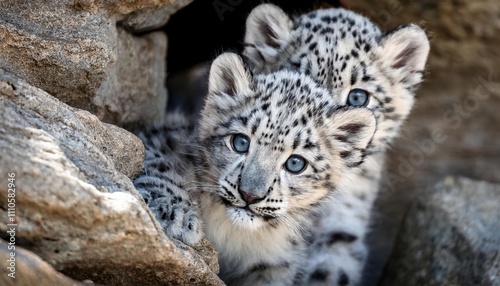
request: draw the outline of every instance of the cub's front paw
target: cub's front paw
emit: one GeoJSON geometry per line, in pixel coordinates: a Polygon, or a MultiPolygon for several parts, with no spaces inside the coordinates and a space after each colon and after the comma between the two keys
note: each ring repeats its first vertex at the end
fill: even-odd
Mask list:
{"type": "Polygon", "coordinates": [[[367,247],[362,240],[347,232],[336,230],[319,237],[313,244],[309,246],[309,254],[301,274],[301,283],[298,285],[311,286],[319,286],[334,285],[338,286],[357,285],[360,283],[363,268],[367,255],[367,247]]]}
{"type": "Polygon", "coordinates": [[[154,214],[156,218],[160,223],[167,236],[181,241],[189,245],[194,245],[198,243],[203,236],[201,222],[196,211],[191,203],[179,197],[172,196],[171,198],[165,197],[161,197],[151,201],[149,204],[150,209],[154,214]]]}

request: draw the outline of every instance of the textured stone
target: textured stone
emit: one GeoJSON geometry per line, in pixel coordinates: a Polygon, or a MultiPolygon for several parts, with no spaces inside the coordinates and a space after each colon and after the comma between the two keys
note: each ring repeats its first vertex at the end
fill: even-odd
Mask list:
{"type": "Polygon", "coordinates": [[[500,185],[496,185],[463,178],[456,178],[448,177],[433,188],[423,192],[409,210],[397,239],[396,245],[381,285],[434,286],[477,285],[492,286],[500,285],[500,212],[497,208],[500,204],[500,185]]]}
{"type": "Polygon", "coordinates": [[[1,113],[0,114],[2,130],[1,144],[2,160],[11,160],[11,166],[30,169],[33,163],[44,154],[44,158],[48,163],[40,167],[40,175],[47,171],[61,171],[63,176],[66,172],[71,173],[104,191],[113,192],[117,191],[134,190],[129,178],[133,178],[141,171],[145,152],[142,142],[137,137],[125,130],[110,124],[102,123],[94,116],[88,112],[70,107],[39,89],[29,85],[25,82],[0,70],[1,113]]]}
{"type": "Polygon", "coordinates": [[[69,105],[90,111],[104,121],[121,125],[139,122],[151,122],[163,116],[166,100],[165,76],[166,36],[161,32],[135,36],[125,31],[123,26],[116,23],[127,23],[128,30],[134,30],[134,25],[142,31],[160,25],[174,12],[189,1],[156,0],[146,1],[52,0],[19,1],[15,0],[0,1],[0,67],[11,73],[48,92],[69,105]]]}
{"type": "MultiPolygon", "coordinates": [[[[17,226],[16,238],[20,246],[35,253],[56,269],[77,280],[89,279],[99,284],[114,285],[223,285],[214,273],[218,271],[215,252],[209,245],[200,245],[202,256],[189,247],[169,240],[140,197],[129,178],[133,177],[141,170],[145,150],[139,139],[121,128],[101,122],[88,112],[70,107],[41,90],[32,86],[21,80],[0,70],[0,175],[0,217],[7,218],[9,211],[7,203],[8,189],[8,173],[14,173],[16,190],[15,222],[17,226]]],[[[2,219],[0,223],[0,232],[3,238],[8,228],[6,220],[2,219]]]]}
{"type": "Polygon", "coordinates": [[[75,286],[83,286],[88,284],[81,283],[73,280],[63,275],[55,270],[47,263],[31,252],[18,247],[8,251],[8,244],[0,240],[0,260],[2,261],[2,265],[11,258],[11,253],[15,253],[15,268],[13,266],[14,274],[12,278],[7,275],[13,273],[4,267],[0,270],[0,285],[24,286],[41,285],[75,286]]]}
{"type": "Polygon", "coordinates": [[[167,39],[164,33],[160,32],[151,33],[138,37],[131,34],[122,29],[117,29],[118,40],[114,51],[118,57],[110,69],[106,80],[102,82],[93,99],[93,104],[102,108],[92,111],[102,120],[116,124],[151,123],[164,116],[167,97],[165,81],[167,39]]]}
{"type": "Polygon", "coordinates": [[[168,21],[173,13],[192,2],[194,0],[178,0],[167,6],[160,7],[146,8],[133,12],[126,16],[126,18],[119,23],[130,31],[139,32],[156,29],[161,27],[165,25],[168,21]]]}

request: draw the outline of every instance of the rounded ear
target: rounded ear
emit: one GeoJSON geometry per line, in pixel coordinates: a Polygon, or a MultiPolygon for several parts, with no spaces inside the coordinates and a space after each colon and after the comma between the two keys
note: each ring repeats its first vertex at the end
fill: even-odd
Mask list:
{"type": "Polygon", "coordinates": [[[399,80],[411,85],[415,85],[421,82],[422,76],[430,49],[430,45],[425,31],[415,24],[401,26],[393,31],[388,33],[381,39],[380,44],[381,48],[379,58],[383,65],[391,69],[395,70],[399,80]]]}
{"type": "Polygon", "coordinates": [[[244,41],[245,43],[243,54],[256,69],[269,71],[269,68],[281,62],[284,58],[283,51],[286,50],[292,38],[291,33],[293,27],[293,23],[289,16],[280,8],[272,4],[262,4],[253,9],[246,21],[246,29],[244,41]]]}
{"type": "Polygon", "coordinates": [[[202,111],[205,116],[224,110],[230,110],[241,105],[242,99],[253,93],[251,89],[252,78],[249,72],[245,67],[241,57],[233,53],[223,53],[214,60],[210,68],[208,84],[208,93],[206,97],[204,106],[202,111]]]}
{"type": "Polygon", "coordinates": [[[251,76],[245,67],[242,58],[236,54],[232,53],[223,53],[215,59],[211,66],[209,74],[209,96],[214,95],[219,95],[223,94],[231,96],[248,93],[251,83],[251,76]]]}

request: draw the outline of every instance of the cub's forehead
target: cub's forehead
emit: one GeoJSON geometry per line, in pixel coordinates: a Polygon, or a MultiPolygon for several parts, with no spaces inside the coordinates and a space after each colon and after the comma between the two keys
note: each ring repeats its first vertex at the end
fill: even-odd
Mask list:
{"type": "Polygon", "coordinates": [[[265,75],[257,75],[255,78],[255,93],[256,91],[255,101],[268,105],[274,109],[279,109],[290,115],[296,115],[296,112],[307,112],[307,110],[313,110],[317,112],[321,112],[325,110],[334,109],[338,108],[342,104],[331,99],[336,97],[333,97],[328,90],[318,84],[308,76],[303,74],[293,72],[285,70],[265,75]]]}
{"type": "Polygon", "coordinates": [[[340,8],[333,8],[314,11],[296,18],[294,24],[295,30],[303,41],[307,40],[314,45],[314,38],[331,38],[331,43],[335,45],[342,42],[341,40],[351,39],[355,42],[368,42],[374,45],[378,40],[381,34],[380,29],[365,17],[354,12],[340,8]]]}

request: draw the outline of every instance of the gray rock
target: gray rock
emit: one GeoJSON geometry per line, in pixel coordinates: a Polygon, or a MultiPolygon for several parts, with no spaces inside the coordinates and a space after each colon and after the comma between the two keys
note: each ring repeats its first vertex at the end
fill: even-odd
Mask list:
{"type": "MultiPolygon", "coordinates": [[[[7,198],[9,191],[9,174],[15,174],[15,209],[10,209],[5,198],[0,203],[0,217],[8,218],[9,212],[16,211],[12,223],[16,223],[16,241],[24,248],[35,253],[57,270],[77,280],[89,279],[97,283],[108,285],[223,285],[215,274],[218,270],[215,253],[209,245],[198,245],[201,255],[190,247],[169,240],[129,180],[141,170],[145,150],[140,140],[132,134],[118,127],[103,123],[88,112],[72,108],[41,90],[32,86],[21,80],[0,70],[0,175],[0,197],[7,198]]],[[[0,223],[0,232],[4,236],[9,226],[5,218],[0,223]]],[[[1,268],[0,275],[5,275],[6,268],[1,268]]]]}
{"type": "Polygon", "coordinates": [[[129,1],[70,0],[28,1],[7,0],[0,3],[0,67],[9,72],[22,78],[31,84],[44,90],[71,106],[90,111],[105,122],[123,125],[139,122],[150,123],[163,116],[166,102],[165,76],[166,36],[161,31],[140,36],[130,35],[119,22],[132,29],[135,24],[142,31],[160,24],[189,0],[173,1],[169,0],[129,1]]]}
{"type": "Polygon", "coordinates": [[[161,7],[146,8],[141,10],[136,11],[130,14],[124,19],[119,24],[125,27],[129,30],[135,32],[141,32],[156,29],[161,27],[167,23],[173,13],[192,2],[194,0],[177,0],[171,4],[161,7]]]}
{"type": "Polygon", "coordinates": [[[464,178],[456,178],[448,177],[433,188],[422,193],[417,199],[409,210],[399,233],[392,256],[384,274],[381,285],[433,286],[478,285],[488,286],[500,285],[500,186],[484,182],[474,181],[464,178]]]}
{"type": "Polygon", "coordinates": [[[166,61],[167,39],[163,32],[154,32],[138,37],[131,34],[118,27],[117,31],[117,40],[113,51],[116,55],[116,60],[108,69],[107,77],[101,84],[92,99],[92,103],[100,108],[90,110],[103,121],[121,125],[140,123],[151,123],[163,117],[167,100],[167,94],[165,85],[166,71],[166,61]]]}
{"type": "MultiPolygon", "coordinates": [[[[7,273],[3,273],[0,277],[0,285],[24,286],[41,285],[76,286],[83,286],[88,284],[77,282],[63,275],[55,270],[38,256],[31,252],[18,247],[12,250],[8,250],[9,245],[0,239],[0,259],[2,262],[12,260],[13,264],[12,268],[13,272],[7,269],[7,273]],[[14,259],[12,259],[11,253],[15,253],[14,259]],[[8,276],[9,273],[13,276],[8,276]]],[[[5,272],[3,268],[1,272],[5,272]]],[[[9,265],[12,262],[8,262],[9,265]]]]}

